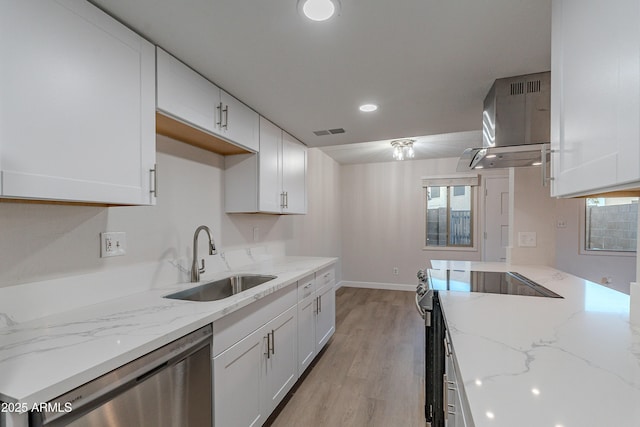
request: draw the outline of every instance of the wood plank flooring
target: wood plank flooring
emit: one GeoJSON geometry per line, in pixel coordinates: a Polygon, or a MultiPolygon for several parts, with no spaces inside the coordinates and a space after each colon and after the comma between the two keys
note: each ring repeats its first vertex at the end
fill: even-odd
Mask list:
{"type": "Polygon", "coordinates": [[[303,378],[271,417],[265,425],[276,427],[303,426],[308,427],[335,426],[378,426],[382,427],[401,426],[424,426],[423,406],[424,398],[424,324],[414,307],[415,294],[411,292],[350,288],[340,288],[336,294],[336,333],[303,378]]]}

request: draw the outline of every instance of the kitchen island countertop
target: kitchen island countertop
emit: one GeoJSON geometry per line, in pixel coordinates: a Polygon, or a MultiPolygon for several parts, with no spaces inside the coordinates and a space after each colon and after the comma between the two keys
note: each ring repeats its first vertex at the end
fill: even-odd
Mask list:
{"type": "Polygon", "coordinates": [[[479,427],[572,427],[601,426],[636,427],[640,424],[640,326],[629,323],[629,296],[583,279],[543,266],[511,266],[501,263],[446,261],[431,261],[434,269],[446,269],[486,271],[515,271],[561,295],[564,299],[447,291],[438,291],[455,353],[455,361],[473,419],[472,425],[479,427]]]}

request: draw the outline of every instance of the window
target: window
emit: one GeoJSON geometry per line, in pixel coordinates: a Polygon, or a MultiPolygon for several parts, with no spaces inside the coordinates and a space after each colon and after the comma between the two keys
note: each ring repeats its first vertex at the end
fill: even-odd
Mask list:
{"type": "Polygon", "coordinates": [[[618,198],[587,198],[585,205],[584,236],[584,250],[591,253],[612,252],[636,252],[637,242],[638,197],[622,197],[618,198]]]}
{"type": "Polygon", "coordinates": [[[426,197],[425,222],[425,248],[474,248],[474,189],[478,181],[477,176],[467,178],[442,178],[422,179],[426,197]]]}

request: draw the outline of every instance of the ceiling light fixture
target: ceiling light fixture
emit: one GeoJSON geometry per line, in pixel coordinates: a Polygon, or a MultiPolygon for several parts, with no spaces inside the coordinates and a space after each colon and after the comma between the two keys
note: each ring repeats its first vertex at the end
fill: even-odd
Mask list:
{"type": "Polygon", "coordinates": [[[359,109],[360,111],[365,112],[372,112],[377,110],[378,108],[378,106],[374,104],[364,104],[359,107],[359,109]]]}
{"type": "Polygon", "coordinates": [[[298,10],[308,18],[314,21],[325,21],[340,12],[340,0],[298,0],[298,10]]]}
{"type": "Polygon", "coordinates": [[[411,139],[400,139],[391,141],[391,144],[393,148],[393,158],[396,160],[403,160],[406,158],[414,158],[415,154],[413,147],[415,140],[411,139]]]}

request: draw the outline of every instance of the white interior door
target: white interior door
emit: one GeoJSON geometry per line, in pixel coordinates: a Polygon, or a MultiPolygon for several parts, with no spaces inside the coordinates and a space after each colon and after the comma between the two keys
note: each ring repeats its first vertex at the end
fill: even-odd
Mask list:
{"type": "Polygon", "coordinates": [[[490,177],[485,179],[485,221],[484,228],[485,232],[484,239],[483,261],[491,262],[494,261],[506,262],[506,249],[509,244],[509,181],[508,177],[490,177]]]}

